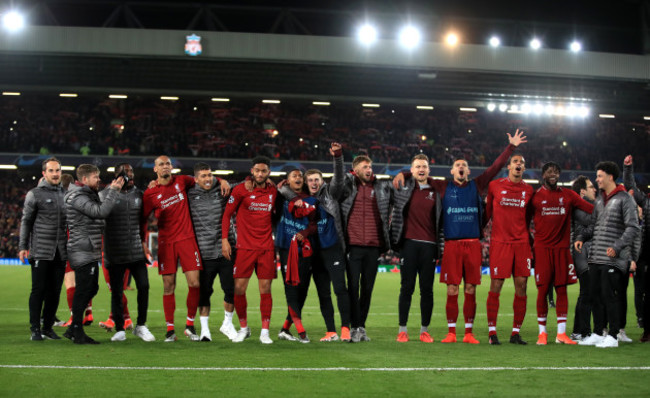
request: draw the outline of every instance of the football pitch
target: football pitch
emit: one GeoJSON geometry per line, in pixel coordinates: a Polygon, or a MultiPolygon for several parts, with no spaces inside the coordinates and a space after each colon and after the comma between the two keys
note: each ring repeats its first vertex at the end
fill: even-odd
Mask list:
{"type": "MultiPolygon", "coordinates": [[[[323,343],[317,341],[326,333],[313,285],[303,313],[303,322],[312,341],[309,345],[277,340],[277,333],[287,312],[281,280],[274,281],[273,293],[274,303],[271,326],[274,345],[260,345],[259,293],[253,280],[247,293],[252,337],[241,344],[233,344],[217,331],[223,318],[222,295],[214,293],[210,320],[213,343],[191,342],[181,335],[185,316],[186,283],[179,273],[176,319],[178,342],[163,343],[165,329],[162,308],[162,282],[155,270],[150,270],[150,309],[147,324],[158,340],[147,344],[129,333],[125,342],[110,342],[111,334],[98,327],[98,322],[107,319],[110,310],[108,290],[100,275],[100,292],[93,302],[94,323],[85,331],[103,344],[95,346],[77,346],[67,340],[30,342],[27,305],[30,288],[30,267],[0,266],[0,331],[0,397],[110,396],[127,395],[159,397],[180,396],[286,397],[297,396],[500,396],[650,396],[647,381],[650,377],[650,344],[637,343],[641,330],[637,328],[632,297],[633,285],[629,289],[627,333],[636,341],[611,349],[553,344],[556,327],[554,308],[548,311],[549,346],[535,346],[537,331],[535,303],[536,291],[533,281],[529,279],[527,315],[521,333],[528,346],[515,346],[507,343],[512,323],[513,281],[507,281],[502,292],[498,328],[502,346],[487,345],[486,298],[489,281],[486,276],[478,289],[475,334],[481,345],[439,343],[447,332],[445,314],[446,288],[437,281],[434,286],[434,312],[431,328],[434,344],[423,344],[418,339],[420,322],[418,291],[414,295],[409,322],[410,343],[396,343],[399,273],[379,273],[366,329],[372,342],[354,344],[337,342],[323,343]]],[[[573,309],[578,289],[575,284],[569,288],[569,334],[573,324],[573,309]]],[[[134,320],[136,315],[136,291],[128,291],[129,306],[134,320]]],[[[69,318],[63,290],[58,315],[62,319],[69,318]]],[[[461,293],[458,335],[462,340],[462,301],[461,293]]],[[[64,328],[54,328],[61,336],[64,328]]]]}

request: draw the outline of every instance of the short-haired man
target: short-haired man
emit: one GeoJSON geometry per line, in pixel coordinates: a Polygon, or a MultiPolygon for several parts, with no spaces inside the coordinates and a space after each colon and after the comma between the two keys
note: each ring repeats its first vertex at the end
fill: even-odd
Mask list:
{"type": "Polygon", "coordinates": [[[592,238],[589,254],[589,267],[593,305],[594,332],[586,339],[580,341],[580,345],[595,345],[601,348],[618,347],[617,335],[620,329],[621,294],[624,294],[622,279],[628,276],[630,263],[633,259],[632,247],[640,231],[636,204],[626,191],[623,185],[617,185],[616,180],[620,174],[620,169],[614,162],[606,161],[596,164],[596,181],[601,191],[594,204],[593,223],[579,234],[574,245],[576,249],[581,252],[584,240],[592,238]],[[605,328],[609,323],[608,336],[599,335],[605,328]]]}
{"type": "Polygon", "coordinates": [[[496,328],[499,305],[499,297],[505,280],[511,276],[514,278],[515,292],[513,303],[513,326],[509,343],[523,345],[528,344],[520,337],[520,329],[526,314],[526,285],[531,272],[532,254],[530,244],[529,226],[530,216],[528,212],[529,205],[533,192],[533,188],[522,180],[525,169],[525,158],[520,154],[513,154],[507,164],[508,176],[491,182],[488,189],[486,212],[487,219],[492,219],[492,230],[490,248],[490,266],[491,282],[487,302],[487,314],[490,344],[499,345],[496,328]]]}
{"type": "MultiPolygon", "coordinates": [[[[209,327],[209,318],[211,306],[210,299],[214,291],[213,286],[215,278],[218,274],[224,297],[223,304],[225,315],[220,330],[227,337],[232,340],[237,334],[232,322],[234,309],[234,290],[233,267],[232,261],[224,257],[221,250],[222,240],[222,218],[226,203],[226,196],[222,195],[221,189],[213,175],[210,165],[203,162],[199,162],[194,165],[194,176],[196,184],[187,191],[189,200],[190,211],[204,269],[200,272],[200,288],[199,311],[201,326],[200,341],[211,341],[212,337],[209,327]]],[[[234,232],[231,228],[227,237],[231,243],[234,243],[234,232]]]]}
{"type": "MultiPolygon", "coordinates": [[[[575,341],[579,341],[588,336],[591,330],[591,319],[592,301],[589,291],[590,287],[589,276],[590,275],[587,255],[590,243],[588,240],[584,242],[582,251],[578,252],[573,245],[580,230],[590,225],[592,215],[579,209],[574,209],[572,217],[571,247],[573,260],[578,278],[579,288],[579,294],[576,302],[573,331],[570,337],[575,341]]],[[[596,195],[596,189],[591,181],[585,175],[580,175],[574,181],[572,185],[572,190],[577,193],[580,197],[593,205],[596,195]]]]}
{"type": "MultiPolygon", "coordinates": [[[[115,166],[114,172],[116,178],[125,175],[125,183],[119,192],[116,203],[106,221],[106,228],[104,236],[104,264],[109,273],[111,296],[111,309],[116,332],[111,341],[123,341],[127,338],[125,333],[124,304],[126,300],[124,296],[124,281],[127,270],[131,273],[137,287],[138,318],[133,334],[148,342],[156,340],[146,325],[149,297],[149,284],[145,253],[148,249],[140,235],[139,225],[142,211],[142,191],[135,186],[133,167],[127,163],[121,163],[115,166]]],[[[110,188],[105,188],[99,195],[104,202],[110,193],[110,188]]]]}
{"type": "Polygon", "coordinates": [[[108,217],[117,201],[118,193],[124,184],[124,179],[120,177],[112,182],[104,201],[101,201],[98,193],[100,181],[99,170],[95,165],[83,164],[77,168],[77,184],[71,185],[65,196],[66,215],[69,234],[67,246],[70,264],[75,273],[76,287],[73,300],[73,322],[63,335],[67,338],[72,339],[75,344],[99,344],[95,340],[86,335],[83,329],[83,313],[89,301],[94,297],[98,290],[98,283],[99,265],[102,255],[102,232],[104,228],[104,219],[108,217]]]}
{"type": "Polygon", "coordinates": [[[537,302],[537,315],[539,330],[537,345],[546,345],[548,338],[546,326],[548,307],[547,295],[554,285],[557,296],[556,312],[557,316],[557,335],[554,342],[573,345],[577,344],[566,335],[566,324],[568,309],[567,285],[577,283],[577,275],[570,251],[571,215],[574,208],[589,213],[593,211],[593,205],[582,199],[574,191],[558,187],[561,170],[560,166],[554,162],[547,162],[542,167],[542,175],[543,185],[535,192],[531,203],[535,230],[534,237],[535,281],[538,289],[537,302]]]}
{"type": "Polygon", "coordinates": [[[251,335],[247,322],[247,309],[246,292],[250,278],[254,270],[257,276],[260,294],[260,309],[262,321],[262,327],[260,338],[261,344],[273,344],[269,331],[272,306],[271,283],[276,277],[275,257],[272,233],[272,217],[276,210],[277,188],[269,182],[270,170],[270,159],[261,155],[252,160],[251,172],[253,184],[253,192],[246,191],[245,184],[239,184],[233,190],[226,206],[222,222],[222,253],[228,260],[232,259],[233,251],[227,238],[231,223],[231,218],[236,212],[237,250],[233,273],[235,285],[234,303],[240,324],[240,330],[232,341],[236,343],[242,342],[251,335]]]}
{"type": "Polygon", "coordinates": [[[28,258],[31,264],[32,286],[29,301],[31,340],[40,341],[44,338],[53,339],[61,339],[52,329],[58,306],[61,287],[65,270],[67,257],[66,244],[67,240],[66,227],[66,215],[64,205],[64,194],[60,183],[61,175],[61,163],[55,158],[49,158],[42,162],[42,169],[43,179],[38,186],[27,193],[24,204],[20,231],[19,248],[19,256],[22,263],[28,258]],[[43,325],[41,330],[41,311],[43,311],[43,325]]]}
{"type": "Polygon", "coordinates": [[[364,341],[370,341],[365,328],[371,302],[372,293],[377,273],[379,255],[390,248],[389,223],[389,213],[392,200],[392,191],[390,181],[379,181],[373,173],[372,161],[368,156],[360,155],[353,160],[352,166],[353,171],[345,175],[341,188],[334,191],[333,195],[340,203],[347,243],[348,255],[348,289],[350,297],[351,317],[351,341],[355,342],[364,341]]]}

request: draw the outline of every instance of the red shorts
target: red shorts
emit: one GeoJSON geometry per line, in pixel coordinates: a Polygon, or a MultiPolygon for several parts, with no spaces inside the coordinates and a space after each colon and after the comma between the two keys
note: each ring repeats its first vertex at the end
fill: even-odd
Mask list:
{"type": "Polygon", "coordinates": [[[277,273],[275,261],[275,254],[274,250],[257,250],[237,249],[237,253],[233,270],[233,278],[250,278],[252,275],[254,269],[258,278],[259,279],[273,279],[277,278],[277,273]]]}
{"type": "Polygon", "coordinates": [[[446,240],[441,265],[440,283],[459,285],[464,277],[465,283],[476,285],[481,284],[481,275],[482,253],[481,242],[477,239],[465,239],[461,240],[446,240]]]}
{"type": "Polygon", "coordinates": [[[529,243],[518,243],[512,244],[492,241],[490,245],[490,274],[492,279],[506,279],[512,276],[517,277],[529,277],[531,274],[531,269],[532,253],[529,243]]]}
{"type": "Polygon", "coordinates": [[[553,283],[554,286],[562,286],[577,283],[577,277],[575,267],[570,252],[568,248],[544,248],[534,248],[535,260],[535,279],[537,286],[553,283]]]}
{"type": "Polygon", "coordinates": [[[65,273],[72,272],[73,272],[73,270],[70,265],[70,262],[68,261],[66,261],[66,264],[65,273]]]}
{"type": "Polygon", "coordinates": [[[159,246],[158,251],[158,270],[160,275],[176,274],[177,270],[177,266],[179,259],[183,272],[203,270],[198,248],[194,238],[189,238],[183,240],[159,246]]]}

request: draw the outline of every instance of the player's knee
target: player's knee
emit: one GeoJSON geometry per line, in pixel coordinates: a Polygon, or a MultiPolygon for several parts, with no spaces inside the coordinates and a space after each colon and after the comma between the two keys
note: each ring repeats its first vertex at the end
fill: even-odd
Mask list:
{"type": "Polygon", "coordinates": [[[454,285],[450,284],[451,285],[447,285],[447,294],[453,296],[458,295],[459,293],[459,289],[458,285],[454,285]]]}

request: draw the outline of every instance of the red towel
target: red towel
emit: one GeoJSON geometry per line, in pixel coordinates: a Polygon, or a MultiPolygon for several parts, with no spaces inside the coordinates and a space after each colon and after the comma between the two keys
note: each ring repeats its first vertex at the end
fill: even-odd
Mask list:
{"type": "Polygon", "coordinates": [[[288,255],[285,281],[288,285],[295,286],[300,284],[299,269],[300,247],[302,245],[302,257],[304,258],[312,255],[313,250],[308,239],[304,238],[302,242],[298,242],[295,236],[294,236],[291,242],[288,255]]]}

